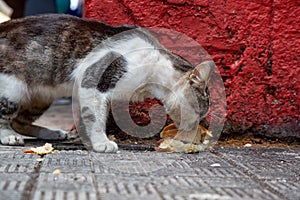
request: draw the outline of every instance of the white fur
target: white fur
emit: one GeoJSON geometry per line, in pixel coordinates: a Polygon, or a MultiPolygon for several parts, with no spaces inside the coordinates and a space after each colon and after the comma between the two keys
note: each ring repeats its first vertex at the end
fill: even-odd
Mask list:
{"type": "Polygon", "coordinates": [[[136,37],[119,41],[112,44],[108,41],[105,48],[99,48],[92,52],[83,60],[79,63],[77,68],[72,72],[72,78],[80,83],[85,70],[104,56],[109,52],[114,51],[124,56],[127,62],[128,71],[118,82],[114,90],[114,97],[120,99],[130,99],[134,101],[141,101],[148,97],[155,97],[163,99],[168,92],[182,75],[175,71],[170,60],[169,60],[152,45],[143,39],[136,37]],[[137,89],[142,89],[137,93],[133,94],[137,89]]]}
{"type": "Polygon", "coordinates": [[[21,80],[12,75],[10,75],[0,74],[0,96],[8,98],[11,101],[13,101],[21,104],[26,102],[30,102],[31,98],[33,98],[37,97],[46,102],[52,102],[53,100],[61,97],[70,96],[72,95],[73,82],[69,83],[62,84],[55,87],[45,86],[38,86],[31,88],[30,88],[21,80]]]}
{"type": "Polygon", "coordinates": [[[28,101],[29,97],[27,85],[24,82],[17,78],[15,76],[2,74],[0,72],[0,97],[4,97],[11,101],[18,102],[28,101]]]}

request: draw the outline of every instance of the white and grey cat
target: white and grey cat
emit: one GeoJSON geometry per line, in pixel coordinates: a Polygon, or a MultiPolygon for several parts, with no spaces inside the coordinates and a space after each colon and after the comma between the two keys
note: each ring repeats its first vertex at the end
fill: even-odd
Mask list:
{"type": "Polygon", "coordinates": [[[200,119],[205,116],[209,108],[209,95],[207,91],[207,83],[214,66],[213,62],[204,62],[195,68],[186,61],[164,49],[150,33],[136,26],[125,25],[113,27],[100,22],[81,19],[72,16],[51,14],[53,15],[44,15],[9,21],[0,25],[0,140],[3,145],[23,145],[24,141],[21,135],[32,136],[42,139],[57,140],[67,139],[67,132],[60,130],[52,130],[32,125],[49,107],[54,100],[58,98],[72,95],[74,80],[78,81],[78,90],[81,114],[79,128],[91,142],[93,150],[99,152],[116,152],[118,148],[117,144],[106,137],[106,122],[111,100],[113,94],[120,99],[142,100],[147,97],[156,97],[163,100],[166,111],[174,121],[177,127],[188,130],[195,128],[200,119]],[[132,96],[128,97],[136,87],[143,85],[142,89],[136,91],[132,96]]]}

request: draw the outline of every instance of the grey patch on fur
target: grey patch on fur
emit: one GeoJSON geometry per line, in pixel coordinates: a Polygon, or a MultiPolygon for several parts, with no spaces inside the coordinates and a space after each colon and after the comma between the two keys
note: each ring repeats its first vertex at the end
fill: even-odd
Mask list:
{"type": "Polygon", "coordinates": [[[89,108],[85,106],[85,107],[82,108],[81,112],[82,114],[88,112],[90,109],[89,108]]]}
{"type": "Polygon", "coordinates": [[[119,56],[114,59],[113,60],[113,61],[106,69],[101,77],[101,78],[97,86],[97,89],[101,92],[105,92],[110,89],[114,88],[116,84],[122,77],[127,71],[127,62],[123,56],[119,56]]]}
{"type": "Polygon", "coordinates": [[[18,110],[19,106],[17,103],[10,101],[6,98],[4,97],[3,96],[0,100],[0,119],[6,119],[4,120],[10,119],[11,116],[15,114],[18,110]]]}
{"type": "Polygon", "coordinates": [[[89,120],[91,122],[95,122],[96,120],[96,118],[94,114],[90,109],[90,108],[87,107],[83,107],[81,111],[81,114],[82,118],[86,119],[84,120],[89,120]]]}
{"type": "Polygon", "coordinates": [[[87,132],[87,126],[85,126],[89,123],[85,123],[83,120],[82,116],[80,116],[79,121],[78,130],[82,143],[86,146],[84,147],[91,148],[92,148],[91,143],[89,132],[88,130],[87,132]]]}
{"type": "Polygon", "coordinates": [[[96,88],[101,92],[105,92],[110,89],[114,88],[116,84],[119,80],[127,71],[127,63],[125,59],[122,55],[115,52],[109,52],[103,57],[98,61],[91,66],[86,69],[88,70],[85,71],[81,86],[85,88],[96,88]]]}

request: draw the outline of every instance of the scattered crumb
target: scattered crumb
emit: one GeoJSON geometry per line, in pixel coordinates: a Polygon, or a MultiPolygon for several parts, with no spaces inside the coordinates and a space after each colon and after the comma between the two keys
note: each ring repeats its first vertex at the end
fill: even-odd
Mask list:
{"type": "Polygon", "coordinates": [[[43,158],[38,158],[36,160],[39,162],[41,162],[45,159],[43,158]]]}
{"type": "Polygon", "coordinates": [[[57,175],[57,174],[61,174],[61,170],[57,169],[53,171],[52,174],[57,175]]]}
{"type": "Polygon", "coordinates": [[[252,144],[248,143],[243,146],[245,147],[252,147],[252,144]]]}
{"type": "Polygon", "coordinates": [[[222,166],[218,163],[215,163],[209,166],[213,167],[220,167],[222,166]]]}
{"type": "Polygon", "coordinates": [[[44,144],[46,145],[40,147],[32,148],[29,150],[23,150],[24,153],[35,154],[41,155],[50,154],[54,152],[54,147],[53,149],[52,144],[48,143],[44,144]]]}
{"type": "Polygon", "coordinates": [[[115,141],[116,139],[114,135],[109,135],[108,138],[110,141],[115,141]]]}

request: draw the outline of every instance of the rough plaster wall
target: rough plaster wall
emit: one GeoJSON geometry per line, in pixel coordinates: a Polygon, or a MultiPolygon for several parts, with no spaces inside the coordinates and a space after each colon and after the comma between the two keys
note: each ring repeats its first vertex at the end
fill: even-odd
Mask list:
{"type": "Polygon", "coordinates": [[[292,136],[300,137],[300,62],[300,0],[170,0],[86,0],[86,10],[85,17],[100,20],[112,25],[125,24],[135,24],[145,27],[162,27],[172,29],[183,33],[196,40],[211,54],[221,73],[226,88],[228,111],[225,129],[226,133],[249,131],[277,137],[292,136]]]}

